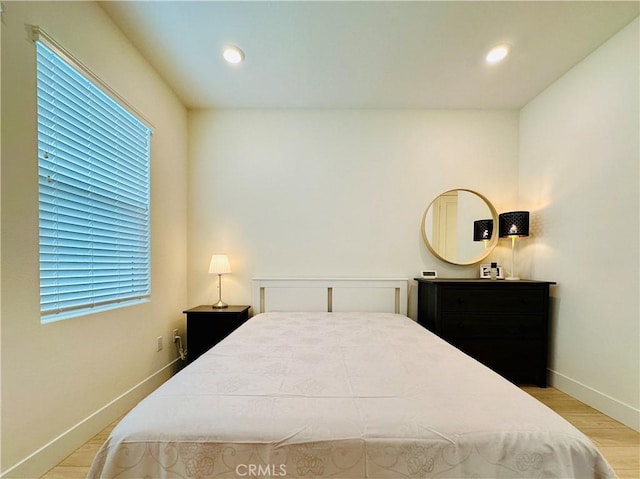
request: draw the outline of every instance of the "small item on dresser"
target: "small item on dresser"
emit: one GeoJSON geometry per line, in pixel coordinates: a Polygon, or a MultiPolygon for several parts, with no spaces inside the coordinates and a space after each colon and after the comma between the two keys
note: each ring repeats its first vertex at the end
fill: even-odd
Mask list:
{"type": "Polygon", "coordinates": [[[422,273],[422,277],[426,279],[434,279],[438,277],[437,272],[436,270],[423,270],[422,273]]]}
{"type": "Polygon", "coordinates": [[[495,262],[488,264],[482,264],[480,267],[480,279],[504,279],[504,275],[502,266],[495,262]],[[495,272],[495,276],[491,275],[495,272]]]}

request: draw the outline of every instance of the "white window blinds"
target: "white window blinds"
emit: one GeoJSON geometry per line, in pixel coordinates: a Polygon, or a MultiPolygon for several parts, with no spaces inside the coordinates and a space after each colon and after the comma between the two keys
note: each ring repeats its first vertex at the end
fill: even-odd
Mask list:
{"type": "Polygon", "coordinates": [[[120,305],[149,297],[150,290],[150,129],[39,40],[36,44],[37,54],[37,85],[40,253],[40,295],[42,320],[49,321],[63,315],[85,314],[108,305],[120,305]]]}

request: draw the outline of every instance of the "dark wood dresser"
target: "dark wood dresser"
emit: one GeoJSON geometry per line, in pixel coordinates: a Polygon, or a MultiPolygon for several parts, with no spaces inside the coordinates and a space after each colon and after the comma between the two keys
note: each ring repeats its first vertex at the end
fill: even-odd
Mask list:
{"type": "Polygon", "coordinates": [[[532,383],[546,388],[548,344],[549,301],[549,288],[554,282],[523,280],[514,281],[474,279],[431,279],[415,278],[418,283],[418,323],[511,381],[515,383],[532,383]]]}

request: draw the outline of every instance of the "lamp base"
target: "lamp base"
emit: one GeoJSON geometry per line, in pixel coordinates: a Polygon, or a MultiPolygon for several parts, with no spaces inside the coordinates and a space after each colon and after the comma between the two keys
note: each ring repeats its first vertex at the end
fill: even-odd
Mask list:
{"type": "Polygon", "coordinates": [[[519,277],[509,276],[504,279],[506,280],[520,280],[520,278],[519,277]]]}
{"type": "Polygon", "coordinates": [[[217,309],[223,309],[228,307],[228,304],[223,302],[224,301],[219,300],[218,302],[212,305],[212,308],[217,309]]]}

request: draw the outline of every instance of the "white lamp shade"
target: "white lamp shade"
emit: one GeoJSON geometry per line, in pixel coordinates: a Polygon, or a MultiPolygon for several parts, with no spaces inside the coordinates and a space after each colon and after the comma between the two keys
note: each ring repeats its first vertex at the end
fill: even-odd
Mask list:
{"type": "Polygon", "coordinates": [[[231,273],[230,263],[226,254],[214,254],[211,258],[209,269],[209,274],[226,274],[231,273]]]}

